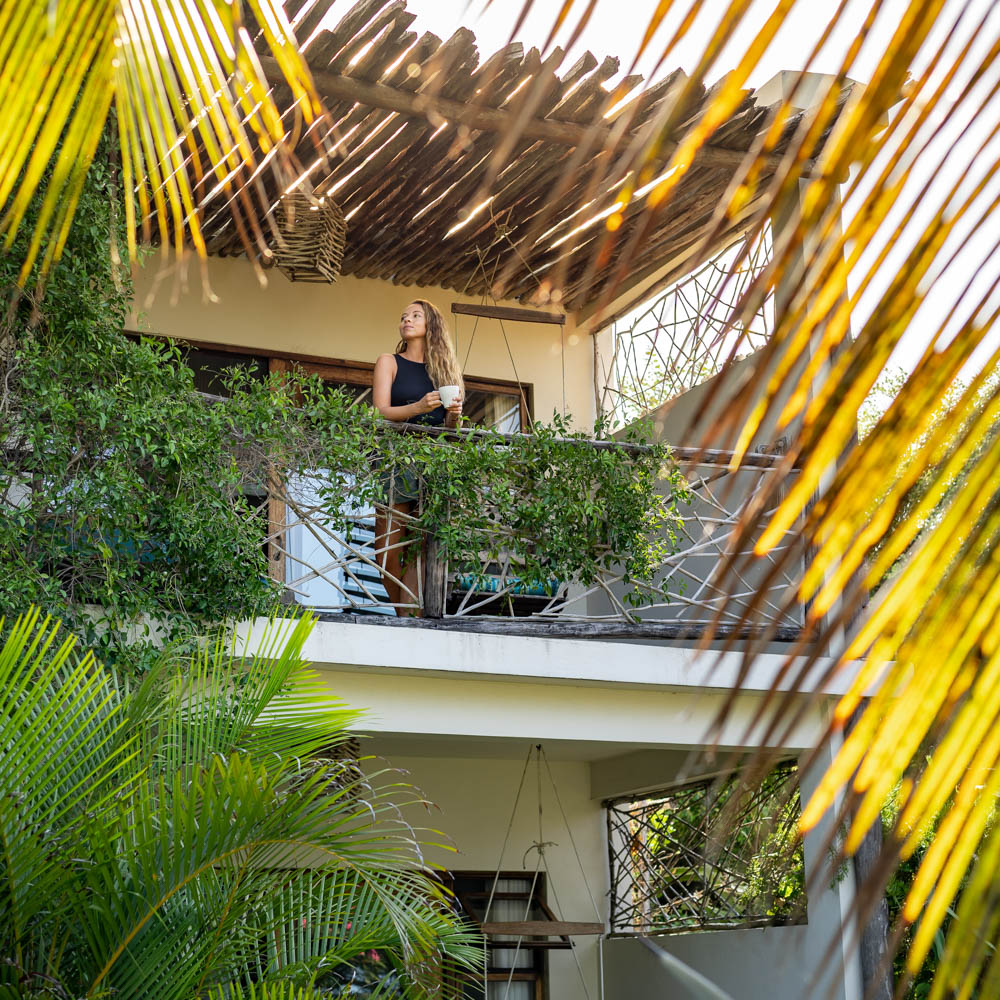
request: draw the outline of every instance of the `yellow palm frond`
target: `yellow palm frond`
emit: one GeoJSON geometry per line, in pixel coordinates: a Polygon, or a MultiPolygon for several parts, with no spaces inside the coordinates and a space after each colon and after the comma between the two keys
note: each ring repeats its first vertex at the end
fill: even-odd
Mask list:
{"type": "MultiPolygon", "coordinates": [[[[731,444],[739,460],[766,426],[790,438],[786,467],[800,473],[748,508],[731,550],[773,551],[788,530],[801,530],[811,556],[804,570],[778,554],[779,564],[800,581],[793,601],[803,605],[814,657],[838,648],[835,670],[861,667],[836,711],[833,728],[842,728],[864,708],[802,817],[808,829],[851,788],[847,851],[854,850],[899,785],[906,790],[896,830],[900,855],[906,856],[934,830],[902,917],[917,924],[908,961],[917,970],[967,878],[932,996],[970,996],[980,976],[1000,982],[995,942],[1000,910],[994,875],[1000,843],[996,820],[1000,781],[1000,450],[990,444],[1000,424],[1000,350],[993,350],[965,388],[957,380],[996,338],[1000,276],[995,218],[1000,198],[1000,27],[994,6],[912,0],[894,7],[874,0],[865,7],[839,70],[823,79],[808,102],[801,94],[816,82],[794,74],[715,212],[716,233],[735,223],[747,205],[760,203],[759,220],[780,218],[772,260],[731,317],[734,327],[780,287],[771,339],[721,415],[698,429],[706,445],[731,444]],[[857,442],[857,412],[898,347],[918,326],[926,331],[927,347],[891,406],[865,441],[857,442]],[[861,48],[878,51],[869,81],[846,91],[861,48]],[[779,161],[772,155],[778,139],[804,103],[809,106],[779,161]],[[778,508],[763,527],[761,511],[778,508]],[[922,497],[907,506],[918,481],[922,497]]],[[[617,151],[606,173],[594,178],[589,191],[623,176],[618,207],[592,251],[594,262],[615,255],[618,278],[623,281],[646,236],[677,194],[686,171],[740,101],[747,80],[787,15],[805,6],[800,0],[774,0],[760,29],[748,30],[748,3],[732,0],[712,28],[696,66],[643,144],[617,151]],[[724,46],[738,40],[741,52],[698,116],[677,133],[678,116],[724,46]],[[637,206],[635,192],[660,177],[637,206]]],[[[639,50],[645,51],[669,14],[675,27],[658,60],[661,65],[689,31],[699,5],[655,4],[639,50]]],[[[825,11],[810,61],[847,18],[847,3],[825,11]]],[[[743,587],[735,555],[725,570],[736,589],[743,587]]],[[[562,6],[554,30],[572,15],[562,6]]],[[[791,714],[802,702],[784,698],[791,714]]],[[[794,676],[791,658],[781,678],[794,676]]]]}
{"type": "Polygon", "coordinates": [[[114,103],[126,193],[136,191],[139,219],[131,196],[125,198],[130,255],[134,258],[137,227],[149,239],[152,225],[163,248],[206,250],[198,207],[215,188],[221,193],[246,244],[261,238],[261,227],[270,207],[261,191],[246,183],[265,168],[275,173],[282,190],[300,175],[280,114],[256,54],[255,44],[273,55],[307,124],[323,112],[286,16],[276,0],[61,0],[51,4],[14,0],[0,13],[0,96],[5,113],[0,119],[0,230],[9,249],[21,226],[29,221],[34,231],[20,274],[22,284],[38,265],[42,278],[62,251],[85,176],[114,103]],[[45,191],[36,215],[29,219],[35,193],[45,191]],[[199,146],[209,154],[201,163],[199,146]]]}

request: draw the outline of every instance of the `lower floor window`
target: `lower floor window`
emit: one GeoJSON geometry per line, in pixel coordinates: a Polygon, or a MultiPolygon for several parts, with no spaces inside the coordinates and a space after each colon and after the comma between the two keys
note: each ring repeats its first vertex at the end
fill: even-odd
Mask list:
{"type": "Polygon", "coordinates": [[[748,783],[739,772],[710,780],[701,780],[638,797],[606,801],[611,868],[611,932],[645,934],[748,927],[806,922],[806,903],[803,850],[796,828],[801,810],[796,763],[790,760],[771,771],[762,781],[748,783]]]}
{"type": "Polygon", "coordinates": [[[463,995],[470,1000],[543,1000],[547,949],[562,943],[540,938],[487,932],[490,925],[554,919],[545,901],[544,873],[516,872],[489,873],[475,872],[455,872],[448,876],[457,901],[469,920],[477,926],[486,928],[486,964],[478,976],[469,976],[464,984],[463,995]]]}

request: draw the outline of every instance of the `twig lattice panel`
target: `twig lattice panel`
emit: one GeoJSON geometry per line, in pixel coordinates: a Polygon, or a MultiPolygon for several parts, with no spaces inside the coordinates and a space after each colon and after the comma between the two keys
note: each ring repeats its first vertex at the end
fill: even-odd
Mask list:
{"type": "Polygon", "coordinates": [[[737,323],[733,319],[772,255],[770,231],[767,227],[761,235],[745,237],[619,323],[613,329],[613,356],[604,366],[601,408],[617,427],[627,424],[681,393],[700,384],[719,372],[731,354],[741,358],[763,347],[773,330],[773,295],[764,295],[751,316],[737,323]]]}
{"type": "Polygon", "coordinates": [[[806,904],[803,851],[795,829],[800,810],[796,765],[784,763],[757,785],[749,785],[737,774],[724,779],[693,783],[638,800],[615,800],[607,803],[611,882],[611,928],[613,933],[644,934],[760,926],[804,922],[806,904]]]}
{"type": "MultiPolygon", "coordinates": [[[[751,544],[738,551],[724,580],[720,572],[730,556],[732,530],[759,491],[779,472],[773,468],[745,467],[735,470],[706,464],[695,466],[687,480],[693,497],[690,504],[680,506],[682,517],[676,549],[662,561],[652,582],[626,581],[622,570],[606,570],[588,587],[572,581],[553,581],[548,593],[525,594],[516,567],[507,561],[451,573],[451,580],[462,596],[450,605],[449,616],[494,615],[505,603],[523,617],[538,620],[625,622],[643,621],[684,623],[697,635],[712,623],[796,630],[802,627],[802,609],[793,596],[798,581],[787,567],[778,568],[777,563],[789,547],[801,547],[799,533],[791,530],[766,556],[754,556],[751,544]]],[[[764,511],[763,522],[772,511],[764,511]]]]}

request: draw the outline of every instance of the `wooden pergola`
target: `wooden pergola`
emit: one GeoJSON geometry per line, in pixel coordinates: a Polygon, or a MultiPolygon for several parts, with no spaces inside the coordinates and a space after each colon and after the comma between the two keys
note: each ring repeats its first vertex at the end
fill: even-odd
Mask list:
{"type": "MultiPolygon", "coordinates": [[[[686,131],[699,119],[711,93],[679,70],[644,90],[639,76],[630,76],[609,91],[605,84],[620,71],[618,59],[599,61],[589,52],[558,76],[563,54],[558,48],[543,59],[539,51],[513,43],[480,63],[474,35],[462,27],[448,41],[409,30],[415,18],[403,0],[360,0],[333,29],[321,28],[329,0],[287,0],[287,8],[330,116],[298,134],[296,152],[303,166],[302,186],[340,206],[348,223],[342,273],[408,285],[436,285],[462,292],[585,311],[615,291],[621,293],[654,275],[681,275],[718,252],[743,233],[759,214],[759,195],[800,123],[801,116],[791,118],[764,163],[755,193],[735,218],[715,218],[717,206],[772,116],[748,90],[734,114],[710,137],[668,199],[655,213],[643,212],[642,191],[656,182],[686,131]],[[619,195],[626,183],[640,195],[623,206],[619,195]]],[[[244,252],[220,194],[201,203],[210,252],[222,255],[244,252]]],[[[276,64],[262,56],[263,67],[274,82],[277,101],[291,123],[297,116],[276,64]]],[[[262,172],[253,183],[275,186],[262,172]]],[[[284,192],[267,189],[275,206],[284,192]]]]}

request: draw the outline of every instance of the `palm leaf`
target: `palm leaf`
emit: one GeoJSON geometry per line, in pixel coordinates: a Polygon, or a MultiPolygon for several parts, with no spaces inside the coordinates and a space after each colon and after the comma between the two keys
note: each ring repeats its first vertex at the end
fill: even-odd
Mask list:
{"type": "Polygon", "coordinates": [[[316,990],[310,986],[298,986],[285,980],[274,982],[251,982],[245,987],[237,982],[215,987],[208,995],[209,1000],[324,1000],[326,994],[316,990]]]}
{"type": "Polygon", "coordinates": [[[108,822],[118,796],[129,792],[137,780],[135,743],[127,737],[120,687],[89,655],[77,656],[70,636],[59,640],[57,625],[34,610],[15,621],[0,651],[0,702],[5,706],[0,721],[0,744],[5,749],[0,762],[0,925],[18,957],[32,947],[34,923],[64,891],[68,856],[79,837],[81,813],[86,806],[95,824],[108,822]]]}
{"type": "Polygon", "coordinates": [[[375,950],[386,962],[417,982],[427,976],[435,978],[443,958],[454,965],[476,970],[482,963],[482,946],[477,936],[457,923],[441,885],[419,871],[372,872],[344,869],[331,872],[300,871],[291,875],[281,895],[273,898],[266,912],[260,914],[268,950],[258,953],[260,959],[254,974],[263,979],[307,970],[310,977],[351,964],[361,956],[375,950]],[[307,911],[315,916],[305,923],[299,915],[307,911]]]}
{"type": "Polygon", "coordinates": [[[206,765],[214,755],[243,751],[258,759],[269,756],[309,758],[345,739],[348,727],[356,723],[361,713],[347,709],[343,702],[333,696],[302,657],[303,647],[315,619],[307,614],[297,619],[275,619],[246,637],[221,633],[202,643],[197,655],[182,664],[172,661],[172,674],[158,720],[165,726],[158,745],[167,771],[198,762],[206,765]]]}
{"type": "Polygon", "coordinates": [[[155,231],[164,248],[205,250],[197,205],[216,187],[225,197],[239,235],[264,250],[262,224],[271,207],[259,186],[244,184],[266,166],[284,191],[302,173],[286,140],[286,129],[252,45],[254,34],[277,62],[297,103],[295,113],[310,123],[323,112],[280,3],[269,0],[245,0],[250,23],[242,21],[244,4],[215,0],[62,0],[45,5],[29,0],[15,0],[0,15],[2,64],[0,98],[6,111],[0,124],[0,230],[9,249],[23,224],[34,228],[19,277],[24,284],[37,265],[42,279],[62,251],[86,175],[113,103],[120,142],[130,258],[134,259],[137,225],[148,240],[155,231]],[[29,220],[35,194],[45,188],[37,214],[29,220]],[[210,162],[200,162],[196,140],[209,152],[210,162]],[[139,218],[131,194],[136,189],[139,218]]]}
{"type": "Polygon", "coordinates": [[[311,757],[319,746],[336,746],[353,715],[327,696],[317,698],[310,716],[303,704],[301,652],[312,623],[308,618],[265,629],[258,657],[235,657],[229,637],[207,642],[195,669],[166,659],[134,690],[87,656],[75,657],[73,644],[35,610],[13,625],[0,652],[0,691],[5,709],[0,728],[5,753],[0,763],[0,948],[4,970],[25,985],[72,995],[128,995],[181,1000],[254,969],[271,933],[296,926],[339,927],[336,939],[323,932],[324,956],[316,946],[296,953],[293,960],[344,962],[374,941],[394,958],[417,991],[422,970],[446,957],[470,962],[475,942],[445,906],[440,889],[421,871],[416,832],[400,820],[400,788],[352,765],[311,757]]]}

